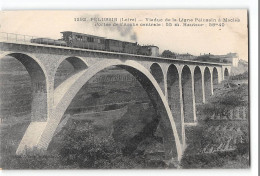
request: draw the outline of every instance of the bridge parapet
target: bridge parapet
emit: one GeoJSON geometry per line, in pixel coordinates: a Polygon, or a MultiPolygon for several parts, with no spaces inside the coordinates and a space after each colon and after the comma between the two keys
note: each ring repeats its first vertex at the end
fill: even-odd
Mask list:
{"type": "MultiPolygon", "coordinates": [[[[82,56],[84,57],[114,59],[114,58],[127,59],[142,60],[146,60],[163,63],[166,62],[171,63],[171,62],[183,64],[196,65],[203,65],[214,66],[218,67],[225,66],[229,67],[232,64],[213,62],[206,62],[190,60],[168,58],[149,56],[132,54],[115,52],[99,50],[85,49],[66,46],[56,45],[49,45],[45,43],[41,44],[42,43],[31,43],[31,39],[42,38],[40,37],[25,35],[9,33],[0,32],[0,50],[5,51],[10,51],[36,53],[44,53],[60,55],[73,56],[82,56]]],[[[49,38],[50,42],[54,39],[50,39],[49,38]]]]}

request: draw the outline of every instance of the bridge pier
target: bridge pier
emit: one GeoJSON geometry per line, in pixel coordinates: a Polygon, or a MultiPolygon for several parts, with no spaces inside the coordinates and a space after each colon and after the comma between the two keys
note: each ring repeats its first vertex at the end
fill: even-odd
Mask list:
{"type": "Polygon", "coordinates": [[[168,84],[167,79],[168,81],[167,76],[168,78],[167,73],[164,73],[164,88],[166,89],[163,90],[165,95],[165,97],[167,101],[168,102],[169,102],[168,99],[168,95],[169,93],[168,88],[168,84]]]}
{"type": "Polygon", "coordinates": [[[177,147],[175,141],[172,136],[172,132],[173,133],[171,124],[167,118],[167,114],[159,108],[163,108],[158,101],[159,100],[154,93],[150,92],[149,95],[151,98],[152,102],[157,114],[157,118],[159,119],[159,127],[162,134],[163,140],[164,152],[165,156],[165,160],[169,160],[173,158],[181,159],[179,158],[182,156],[178,156],[177,147]]]}
{"type": "Polygon", "coordinates": [[[215,68],[213,68],[212,73],[213,87],[213,92],[214,94],[214,90],[220,82],[220,78],[219,80],[220,77],[218,73],[218,70],[215,68]]]}
{"type": "Polygon", "coordinates": [[[31,117],[31,121],[35,122],[39,122],[46,121],[48,116],[48,110],[47,112],[48,107],[47,102],[47,92],[45,83],[37,80],[33,80],[36,78],[33,78],[32,81],[32,91],[33,89],[32,96],[32,104],[31,117]]]}
{"type": "Polygon", "coordinates": [[[202,74],[200,69],[197,65],[194,70],[194,86],[195,98],[195,102],[196,104],[200,104],[204,103],[203,98],[205,99],[204,94],[204,88],[203,83],[204,83],[202,78],[202,74]]]}
{"type": "Polygon", "coordinates": [[[210,83],[211,95],[214,95],[213,86],[213,68],[209,68],[210,72],[210,83]]]}
{"type": "Polygon", "coordinates": [[[203,68],[202,75],[202,100],[204,105],[206,103],[205,90],[205,85],[204,81],[205,83],[204,74],[204,70],[203,68]]]}
{"type": "Polygon", "coordinates": [[[168,103],[172,113],[176,126],[178,132],[179,138],[183,146],[184,142],[183,138],[185,132],[183,126],[183,114],[181,102],[181,97],[180,90],[181,92],[180,85],[181,85],[180,80],[180,76],[178,70],[175,65],[170,65],[168,69],[167,76],[167,85],[168,99],[168,103]]]}
{"type": "Polygon", "coordinates": [[[39,82],[35,82],[37,83],[33,83],[33,88],[32,101],[31,118],[31,122],[26,130],[26,131],[16,151],[16,154],[20,155],[32,150],[38,147],[39,141],[45,129],[47,122],[50,117],[50,114],[51,110],[48,105],[52,103],[49,100],[50,95],[42,89],[39,82]]]}
{"type": "Polygon", "coordinates": [[[184,108],[184,123],[194,123],[194,119],[196,119],[196,117],[194,115],[195,110],[194,86],[193,79],[191,71],[189,67],[185,65],[182,70],[181,78],[182,88],[183,110],[184,108]]]}
{"type": "Polygon", "coordinates": [[[230,67],[222,66],[222,80],[227,80],[228,79],[230,75],[231,69],[230,67]]]}
{"type": "Polygon", "coordinates": [[[183,90],[182,86],[182,82],[181,78],[182,74],[182,72],[179,68],[179,74],[178,72],[179,78],[179,82],[178,80],[179,86],[179,95],[180,99],[179,97],[180,105],[181,118],[182,130],[182,143],[183,151],[186,147],[186,136],[185,131],[184,116],[184,109],[183,94],[182,90],[183,90]]]}
{"type": "Polygon", "coordinates": [[[28,72],[30,76],[31,80],[32,95],[31,110],[31,122],[28,127],[17,149],[16,154],[20,154],[24,153],[27,149],[31,149],[38,144],[38,141],[44,129],[45,125],[50,113],[49,109],[50,105],[49,98],[49,92],[50,85],[48,81],[50,79],[46,73],[46,69],[38,58],[32,55],[20,53],[10,53],[6,52],[8,53],[3,53],[3,56],[10,56],[16,59],[21,62],[28,72]]]}
{"type": "Polygon", "coordinates": [[[195,90],[194,85],[194,73],[193,68],[191,74],[192,88],[192,104],[193,108],[192,106],[193,112],[193,122],[196,123],[197,121],[196,112],[196,108],[195,95],[194,88],[195,90]]]}
{"type": "Polygon", "coordinates": [[[212,94],[212,89],[213,91],[212,86],[212,81],[211,76],[212,78],[210,71],[208,67],[205,67],[203,77],[204,75],[204,87],[205,97],[205,101],[207,101],[212,94]]]}
{"type": "Polygon", "coordinates": [[[162,68],[161,67],[158,63],[153,63],[150,68],[150,73],[152,74],[159,85],[165,96],[167,95],[165,94],[167,91],[166,92],[167,88],[166,81],[164,81],[168,79],[166,79],[166,75],[163,72],[162,68]]]}

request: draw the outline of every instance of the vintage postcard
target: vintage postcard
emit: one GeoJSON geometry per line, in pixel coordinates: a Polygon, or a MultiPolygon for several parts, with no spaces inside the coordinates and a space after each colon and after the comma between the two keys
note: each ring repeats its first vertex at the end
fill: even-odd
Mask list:
{"type": "Polygon", "coordinates": [[[250,158],[248,70],[248,11],[243,9],[223,10],[149,10],[65,11],[0,11],[0,143],[0,168],[5,170],[16,169],[189,169],[230,168],[235,169],[250,168],[250,158]]]}

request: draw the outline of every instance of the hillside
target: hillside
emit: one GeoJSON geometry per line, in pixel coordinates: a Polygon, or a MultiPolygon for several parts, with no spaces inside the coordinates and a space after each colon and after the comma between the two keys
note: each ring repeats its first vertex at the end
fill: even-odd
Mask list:
{"type": "Polygon", "coordinates": [[[186,128],[186,134],[188,146],[183,156],[181,164],[183,168],[249,168],[249,137],[248,94],[248,86],[245,74],[240,74],[243,76],[231,76],[228,81],[224,81],[216,91],[206,104],[197,107],[198,126],[186,128]]]}
{"type": "Polygon", "coordinates": [[[238,67],[232,67],[231,71],[232,70],[231,76],[232,75],[236,75],[241,74],[245,72],[248,72],[248,62],[243,60],[239,60],[238,65],[238,67]]]}

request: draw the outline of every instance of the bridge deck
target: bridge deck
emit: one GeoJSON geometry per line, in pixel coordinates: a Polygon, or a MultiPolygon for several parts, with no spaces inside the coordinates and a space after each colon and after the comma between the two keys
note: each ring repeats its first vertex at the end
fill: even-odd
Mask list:
{"type": "MultiPolygon", "coordinates": [[[[191,60],[179,59],[167,58],[151,56],[140,55],[125,53],[114,52],[99,50],[95,50],[78,48],[63,46],[52,45],[40,44],[33,43],[20,41],[16,41],[4,40],[0,39],[0,44],[9,44],[24,45],[36,47],[52,48],[56,49],[69,50],[79,51],[97,53],[108,54],[112,55],[123,56],[129,56],[137,58],[150,59],[165,61],[171,61],[183,63],[197,64],[210,65],[226,66],[230,66],[232,64],[230,63],[209,62],[197,61],[191,60]]],[[[0,49],[1,51],[1,47],[0,49]]]]}

